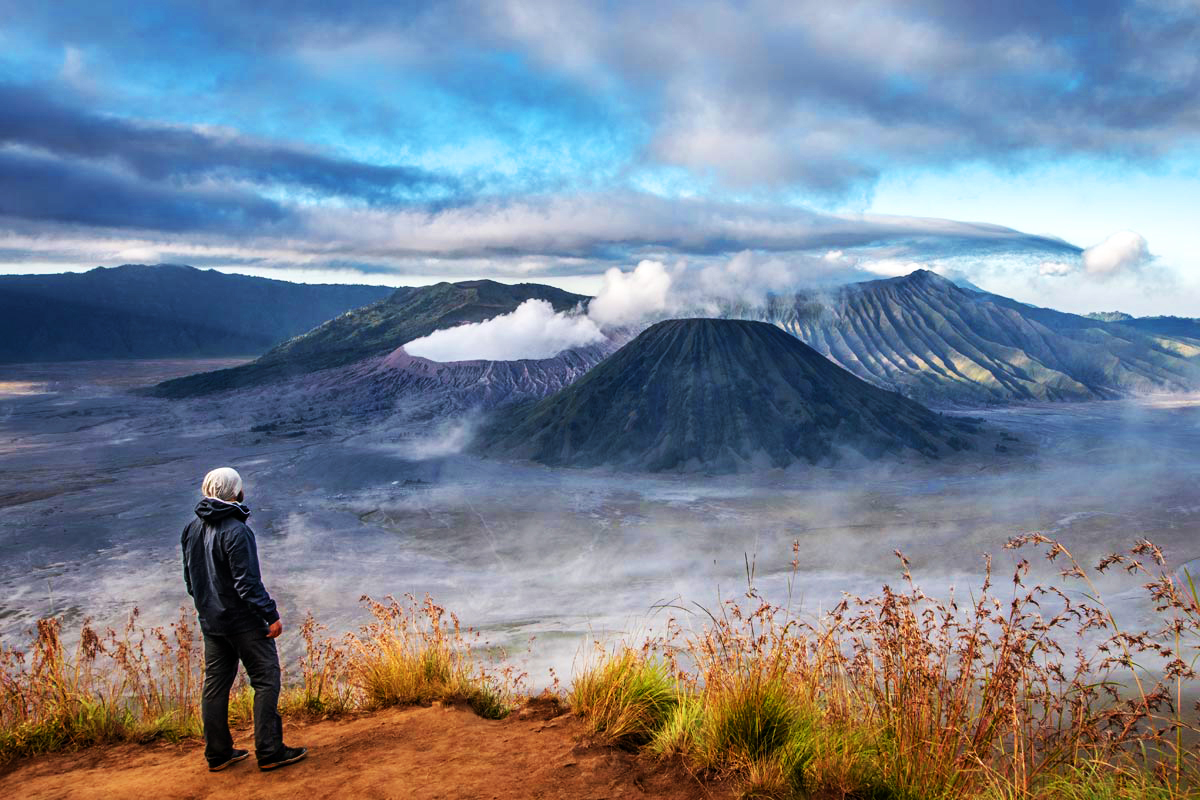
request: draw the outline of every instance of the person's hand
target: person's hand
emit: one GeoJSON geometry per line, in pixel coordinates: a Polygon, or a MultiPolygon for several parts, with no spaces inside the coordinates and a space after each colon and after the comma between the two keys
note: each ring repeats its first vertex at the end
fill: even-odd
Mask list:
{"type": "Polygon", "coordinates": [[[266,633],[266,638],[275,639],[283,632],[282,620],[277,620],[271,623],[266,633]]]}

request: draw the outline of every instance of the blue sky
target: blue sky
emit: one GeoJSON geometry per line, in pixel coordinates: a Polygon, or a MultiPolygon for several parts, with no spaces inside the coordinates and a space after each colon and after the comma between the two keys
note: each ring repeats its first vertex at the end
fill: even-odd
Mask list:
{"type": "Polygon", "coordinates": [[[28,4],[0,0],[0,271],[56,271],[130,262],[172,261],[290,279],[412,283],[481,276],[544,281],[587,291],[605,270],[657,259],[680,271],[719,270],[736,261],[739,278],[777,290],[932,267],[1023,300],[1079,311],[1104,309],[1200,315],[1200,263],[1194,232],[1200,171],[1200,6],[1193,0],[971,3],[936,0],[909,2],[535,2],[345,3],[269,2],[28,4]]]}

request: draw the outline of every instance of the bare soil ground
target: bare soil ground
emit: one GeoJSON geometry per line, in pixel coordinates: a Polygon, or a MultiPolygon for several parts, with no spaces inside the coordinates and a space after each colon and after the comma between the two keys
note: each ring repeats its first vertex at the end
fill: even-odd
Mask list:
{"type": "MultiPolygon", "coordinates": [[[[734,795],[726,787],[702,783],[676,764],[658,764],[592,740],[575,717],[559,714],[551,704],[534,703],[503,721],[487,721],[462,708],[439,706],[390,710],[285,726],[285,741],[310,748],[307,760],[266,774],[258,770],[252,757],[219,773],[208,773],[200,743],[125,744],[43,756],[11,764],[0,772],[0,798],[158,798],[162,800],[213,798],[252,800],[263,798],[406,798],[420,799],[481,798],[486,799],[531,798],[558,800],[728,798],[734,795]]],[[[251,730],[234,733],[239,746],[253,749],[251,730]]]]}

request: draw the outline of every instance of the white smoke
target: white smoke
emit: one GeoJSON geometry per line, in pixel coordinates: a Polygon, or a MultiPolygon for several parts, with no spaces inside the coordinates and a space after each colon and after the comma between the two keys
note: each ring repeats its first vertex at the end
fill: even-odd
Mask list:
{"type": "Polygon", "coordinates": [[[603,341],[607,329],[638,326],[659,317],[675,314],[715,313],[719,304],[726,301],[761,302],[767,294],[845,281],[848,277],[873,274],[836,250],[823,257],[787,258],[745,250],[728,259],[689,266],[681,261],[669,269],[661,260],[643,260],[629,272],[613,267],[603,275],[603,284],[585,311],[557,312],[544,300],[527,300],[513,312],[490,320],[444,329],[404,345],[410,355],[437,361],[540,359],[552,357],[565,350],[603,341]]]}
{"type": "Polygon", "coordinates": [[[474,420],[469,418],[447,421],[438,429],[427,435],[408,442],[400,448],[401,455],[413,460],[424,460],[441,458],[462,452],[470,442],[474,432],[474,420]]]}
{"type": "Polygon", "coordinates": [[[602,341],[605,337],[593,319],[578,313],[556,313],[550,301],[531,299],[525,301],[512,312],[480,323],[470,323],[438,331],[404,345],[404,350],[413,356],[444,362],[482,359],[499,361],[552,358],[565,350],[602,341]]]}
{"type": "Polygon", "coordinates": [[[604,275],[604,284],[595,298],[590,301],[587,312],[555,312],[551,304],[544,300],[526,300],[515,311],[480,323],[471,323],[436,331],[428,336],[408,342],[403,348],[410,355],[441,362],[473,360],[508,360],[549,358],[569,349],[600,342],[606,338],[601,329],[635,324],[649,316],[666,309],[672,278],[661,262],[647,260],[640,263],[629,273],[613,267],[604,275]]]}
{"type": "Polygon", "coordinates": [[[783,258],[759,255],[751,251],[744,251],[736,254],[724,263],[707,265],[697,271],[696,280],[698,290],[705,299],[736,299],[748,302],[758,301],[769,292],[780,291],[794,286],[796,280],[794,266],[783,258]]]}
{"type": "Polygon", "coordinates": [[[1112,234],[1102,242],[1083,251],[1082,258],[1084,270],[1089,276],[1103,279],[1140,267],[1150,259],[1150,255],[1146,239],[1135,231],[1125,230],[1112,234]]]}
{"type": "Polygon", "coordinates": [[[633,324],[652,314],[666,310],[672,279],[663,262],[644,260],[631,273],[626,273],[617,268],[611,268],[605,273],[603,286],[601,290],[588,306],[588,316],[602,327],[611,327],[633,324]]]}

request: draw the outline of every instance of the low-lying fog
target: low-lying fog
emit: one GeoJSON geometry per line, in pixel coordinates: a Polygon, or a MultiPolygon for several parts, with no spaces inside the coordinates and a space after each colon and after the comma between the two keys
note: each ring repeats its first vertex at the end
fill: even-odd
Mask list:
{"type": "MultiPolygon", "coordinates": [[[[548,682],[546,666],[565,672],[587,639],[655,626],[654,604],[679,599],[710,606],[745,589],[746,556],[756,560],[760,589],[781,600],[795,540],[800,540],[799,592],[808,611],[830,606],[845,592],[866,593],[896,579],[895,548],[910,556],[915,577],[929,591],[978,583],[982,552],[996,553],[998,566],[1013,563],[1001,546],[1013,534],[1037,529],[1059,538],[1086,562],[1144,536],[1163,547],[1174,566],[1200,555],[1200,397],[1041,406],[973,412],[1037,445],[1036,455],[1000,457],[988,452],[952,462],[847,471],[803,470],[748,476],[636,476],[488,462],[452,452],[462,432],[382,421],[367,429],[324,432],[251,432],[257,418],[236,402],[172,402],[127,395],[126,387],[215,366],[212,362],[107,363],[5,367],[0,374],[0,640],[20,645],[36,617],[53,613],[115,624],[136,604],[147,622],[167,622],[188,599],[181,580],[178,545],[206,469],[228,463],[243,472],[267,585],[294,631],[306,609],[337,632],[367,621],[358,596],[428,592],[528,667],[535,687],[548,682]]],[[[1118,619],[1127,626],[1146,614],[1135,580],[1117,577],[1111,583],[1118,619]]]]}

